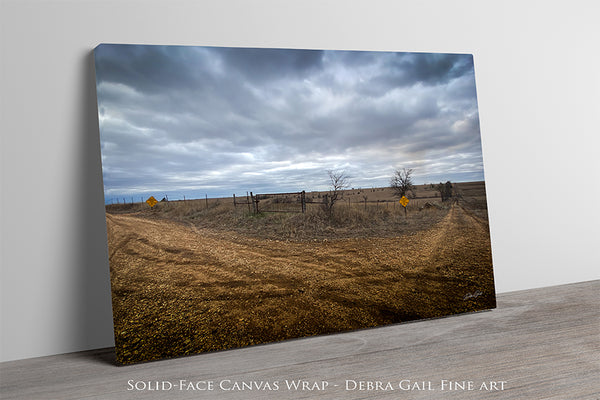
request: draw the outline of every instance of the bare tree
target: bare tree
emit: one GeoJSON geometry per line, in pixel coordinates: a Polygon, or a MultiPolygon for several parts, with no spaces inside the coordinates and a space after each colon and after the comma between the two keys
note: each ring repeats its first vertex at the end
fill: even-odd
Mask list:
{"type": "Polygon", "coordinates": [[[435,188],[440,194],[442,201],[443,202],[453,197],[453,186],[451,182],[447,181],[445,184],[440,182],[435,188]]]}
{"type": "Polygon", "coordinates": [[[331,215],[333,208],[335,204],[339,199],[343,190],[349,187],[349,178],[345,172],[346,171],[331,170],[327,171],[329,177],[330,189],[329,193],[324,196],[323,200],[324,207],[327,212],[331,215]]]}
{"type": "Polygon", "coordinates": [[[395,170],[393,177],[391,178],[390,185],[394,190],[395,195],[399,197],[405,196],[410,191],[414,197],[415,188],[413,184],[412,177],[413,169],[408,169],[404,168],[395,170]]]}

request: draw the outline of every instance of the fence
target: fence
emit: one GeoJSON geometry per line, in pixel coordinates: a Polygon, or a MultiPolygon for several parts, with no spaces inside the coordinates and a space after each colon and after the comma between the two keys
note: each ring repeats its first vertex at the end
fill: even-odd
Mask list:
{"type": "Polygon", "coordinates": [[[247,206],[249,212],[257,213],[264,212],[279,212],[292,213],[296,212],[301,213],[306,213],[306,198],[305,191],[300,192],[284,193],[258,194],[248,193],[245,198],[234,195],[233,196],[234,207],[243,206],[247,206]]]}
{"type": "Polygon", "coordinates": [[[242,206],[247,205],[249,214],[250,213],[257,213],[255,198],[252,192],[247,192],[245,197],[243,196],[236,196],[236,194],[233,194],[233,203],[235,208],[239,207],[237,206],[242,206]]]}

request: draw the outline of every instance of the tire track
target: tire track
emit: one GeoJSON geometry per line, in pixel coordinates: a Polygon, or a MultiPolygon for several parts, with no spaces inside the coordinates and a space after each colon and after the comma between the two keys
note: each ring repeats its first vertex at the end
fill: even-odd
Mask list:
{"type": "Polygon", "coordinates": [[[273,285],[281,289],[297,288],[317,281],[334,281],[343,286],[356,281],[371,279],[376,281],[400,279],[403,272],[432,271],[448,268],[444,263],[462,246],[474,243],[481,247],[488,243],[478,243],[477,237],[489,237],[489,232],[482,222],[470,215],[461,206],[453,205],[444,219],[431,229],[398,238],[364,239],[347,239],[313,242],[290,242],[245,238],[230,232],[220,232],[174,222],[152,220],[134,215],[107,215],[110,247],[110,261],[131,274],[137,273],[123,265],[123,262],[152,269],[158,278],[173,281],[164,274],[186,276],[198,284],[203,283],[205,287],[222,284],[226,287],[243,287],[244,281],[250,291],[253,284],[273,285]]]}
{"type": "Polygon", "coordinates": [[[122,361],[165,357],[165,347],[172,346],[172,355],[234,347],[321,333],[330,333],[420,318],[426,318],[488,308],[494,294],[488,227],[458,205],[453,205],[443,220],[430,229],[392,238],[358,238],[304,242],[290,242],[247,237],[234,232],[218,231],[172,221],[149,218],[133,214],[107,214],[107,221],[116,346],[124,351],[122,361]],[[465,302],[466,295],[480,292],[485,294],[465,302]]]}

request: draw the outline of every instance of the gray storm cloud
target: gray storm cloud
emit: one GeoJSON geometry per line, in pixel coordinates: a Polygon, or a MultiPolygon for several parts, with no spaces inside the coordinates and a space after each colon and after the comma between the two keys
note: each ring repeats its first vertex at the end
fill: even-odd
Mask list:
{"type": "Polygon", "coordinates": [[[327,189],[327,169],[346,169],[354,187],[387,186],[395,167],[413,167],[418,183],[445,181],[483,180],[483,168],[473,62],[471,55],[446,54],[160,46],[105,44],[95,49],[99,121],[106,202],[115,197],[142,196],[153,193],[169,193],[171,198],[229,196],[233,193],[317,190],[327,189]]]}

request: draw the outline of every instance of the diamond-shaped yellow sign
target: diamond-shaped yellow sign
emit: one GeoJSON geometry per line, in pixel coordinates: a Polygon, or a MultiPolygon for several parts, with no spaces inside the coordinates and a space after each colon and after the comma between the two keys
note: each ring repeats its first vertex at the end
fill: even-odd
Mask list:
{"type": "Polygon", "coordinates": [[[146,201],[147,204],[152,208],[159,202],[152,196],[150,196],[146,201]]]}
{"type": "Polygon", "coordinates": [[[399,201],[400,204],[404,207],[408,206],[409,200],[407,197],[403,196],[402,197],[399,201]]]}

